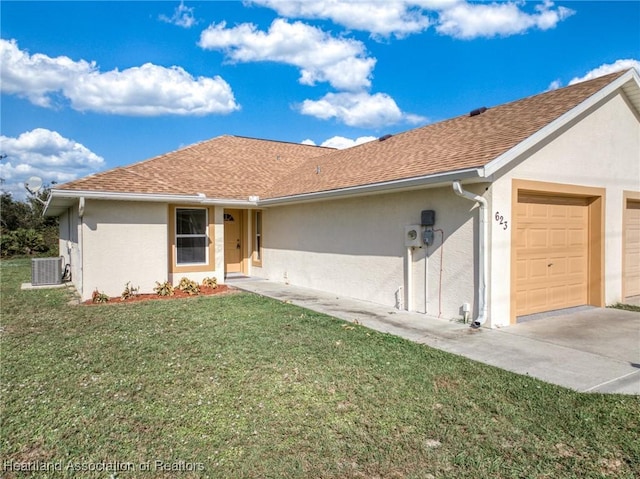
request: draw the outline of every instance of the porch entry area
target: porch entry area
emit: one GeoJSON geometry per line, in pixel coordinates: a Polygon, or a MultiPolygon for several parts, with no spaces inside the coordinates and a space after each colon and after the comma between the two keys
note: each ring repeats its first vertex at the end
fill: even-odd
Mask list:
{"type": "Polygon", "coordinates": [[[224,208],[224,270],[225,278],[236,278],[250,275],[251,258],[254,250],[251,239],[255,232],[250,220],[255,217],[255,212],[251,210],[237,209],[230,209],[224,208]]]}

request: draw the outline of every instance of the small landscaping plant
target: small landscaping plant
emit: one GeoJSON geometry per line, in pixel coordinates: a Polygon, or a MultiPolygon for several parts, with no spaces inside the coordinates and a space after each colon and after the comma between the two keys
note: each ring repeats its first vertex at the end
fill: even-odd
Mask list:
{"type": "Polygon", "coordinates": [[[105,303],[109,301],[109,296],[102,292],[98,292],[97,287],[92,294],[92,302],[95,303],[105,303]]]}
{"type": "Polygon", "coordinates": [[[124,301],[133,297],[134,297],[138,296],[140,287],[135,287],[131,286],[131,282],[127,282],[123,291],[121,295],[121,300],[124,301]]]}
{"type": "Polygon", "coordinates": [[[208,287],[213,289],[217,288],[217,280],[214,276],[214,278],[209,277],[205,277],[202,282],[202,286],[204,287],[208,287]]]}
{"type": "Polygon", "coordinates": [[[154,292],[160,296],[173,296],[174,292],[174,288],[172,284],[167,281],[160,283],[156,281],[156,287],[154,287],[154,292]]]}
{"type": "Polygon", "coordinates": [[[607,307],[611,308],[625,310],[627,311],[640,312],[640,307],[639,305],[627,304],[619,302],[609,306],[607,307]]]}
{"type": "Polygon", "coordinates": [[[196,282],[185,277],[183,277],[180,281],[178,288],[182,291],[190,295],[198,295],[200,292],[200,287],[196,282]]]}

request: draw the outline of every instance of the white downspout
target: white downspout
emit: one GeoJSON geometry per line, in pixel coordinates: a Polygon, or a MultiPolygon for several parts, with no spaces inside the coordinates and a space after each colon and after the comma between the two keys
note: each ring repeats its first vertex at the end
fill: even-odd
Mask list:
{"type": "Polygon", "coordinates": [[[407,271],[407,306],[406,310],[410,312],[413,311],[413,274],[412,270],[413,264],[413,248],[408,246],[407,251],[407,260],[408,264],[407,271]]]}
{"type": "Polygon", "coordinates": [[[80,197],[78,205],[78,215],[80,222],[80,228],[78,240],[79,258],[79,262],[80,284],[76,284],[76,288],[78,288],[81,296],[84,299],[84,240],[84,224],[85,202],[85,197],[80,197]]]}
{"type": "Polygon", "coordinates": [[[489,213],[487,200],[483,197],[462,189],[460,182],[457,179],[452,185],[454,192],[459,196],[478,203],[479,207],[479,227],[478,242],[480,259],[478,268],[479,284],[478,293],[479,313],[475,321],[472,322],[472,327],[478,328],[486,321],[488,313],[488,307],[487,303],[488,295],[487,286],[488,282],[487,277],[489,266],[488,255],[486,247],[486,243],[489,233],[489,213]]]}

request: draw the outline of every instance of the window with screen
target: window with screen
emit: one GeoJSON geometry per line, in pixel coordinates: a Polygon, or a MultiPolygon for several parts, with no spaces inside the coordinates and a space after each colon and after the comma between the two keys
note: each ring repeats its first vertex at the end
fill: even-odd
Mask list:
{"type": "Polygon", "coordinates": [[[208,214],[207,209],[193,208],[176,208],[176,261],[177,265],[191,264],[207,264],[208,242],[207,230],[208,220],[208,214]]]}

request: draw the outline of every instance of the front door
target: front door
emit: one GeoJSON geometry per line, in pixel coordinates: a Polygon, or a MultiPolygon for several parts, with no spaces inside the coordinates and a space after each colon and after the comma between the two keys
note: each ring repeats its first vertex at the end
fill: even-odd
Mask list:
{"type": "Polygon", "coordinates": [[[242,236],[242,210],[225,210],[224,217],[224,245],[225,267],[225,273],[237,273],[242,272],[242,246],[241,242],[242,236]]]}

